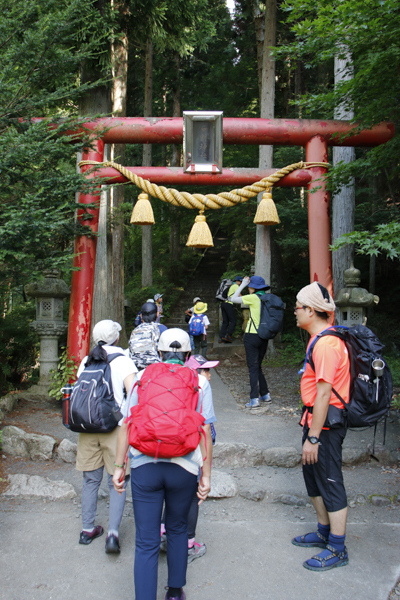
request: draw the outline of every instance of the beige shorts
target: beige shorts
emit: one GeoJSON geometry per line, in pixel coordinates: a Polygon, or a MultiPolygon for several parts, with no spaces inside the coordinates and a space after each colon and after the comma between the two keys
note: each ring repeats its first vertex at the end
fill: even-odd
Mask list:
{"type": "Polygon", "coordinates": [[[79,471],[92,471],[104,466],[110,475],[114,474],[117,443],[117,439],[120,428],[118,425],[111,433],[79,433],[78,439],[77,450],[76,469],[79,471]]]}

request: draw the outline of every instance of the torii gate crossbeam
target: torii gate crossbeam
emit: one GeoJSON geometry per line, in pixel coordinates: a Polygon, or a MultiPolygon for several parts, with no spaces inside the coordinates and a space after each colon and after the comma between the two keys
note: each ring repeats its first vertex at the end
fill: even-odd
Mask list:
{"type": "MultiPolygon", "coordinates": [[[[367,130],[361,130],[355,125],[345,121],[301,120],[234,118],[224,118],[223,123],[223,144],[288,145],[306,146],[306,162],[327,162],[328,146],[358,146],[373,147],[389,141],[394,136],[394,124],[384,123],[367,130]]],[[[332,291],[332,272],[329,246],[331,242],[329,196],[323,178],[327,169],[315,167],[307,171],[296,171],[285,177],[276,185],[297,186],[307,186],[309,191],[308,204],[310,280],[320,282],[332,291]]],[[[134,118],[105,118],[86,123],[83,129],[93,131],[94,139],[91,150],[83,155],[81,159],[103,162],[105,143],[145,143],[180,144],[183,140],[183,118],[134,118]]],[[[77,363],[88,353],[89,349],[96,248],[96,237],[81,236],[75,240],[74,267],[80,269],[73,272],[68,334],[68,352],[77,363]]],[[[224,169],[221,174],[204,175],[183,173],[183,169],[141,168],[127,167],[150,181],[173,185],[199,185],[240,186],[254,183],[272,172],[255,169],[224,169]]],[[[107,183],[127,181],[124,177],[114,169],[104,168],[86,175],[91,178],[100,176],[107,183]]],[[[87,210],[93,217],[85,223],[96,233],[98,228],[98,208],[87,210]]],[[[100,195],[80,195],[78,203],[99,205],[100,195]]],[[[78,209],[78,219],[82,219],[83,211],[78,209]]],[[[82,173],[88,171],[91,167],[83,166],[82,173]]]]}

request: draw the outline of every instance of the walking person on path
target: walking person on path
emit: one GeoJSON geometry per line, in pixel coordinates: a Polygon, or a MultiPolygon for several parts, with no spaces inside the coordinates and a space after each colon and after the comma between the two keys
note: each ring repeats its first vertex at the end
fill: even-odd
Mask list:
{"type": "Polygon", "coordinates": [[[305,408],[301,422],[303,429],[303,447],[302,456],[304,481],[309,495],[316,510],[318,519],[317,531],[296,537],[291,541],[295,546],[324,548],[322,552],[303,563],[305,568],[315,571],[323,571],[348,564],[348,555],[345,543],[347,512],[347,498],[343,480],[342,465],[342,446],[347,427],[343,411],[344,407],[335,394],[334,389],[345,402],[349,402],[350,379],[349,358],[345,343],[339,338],[328,335],[317,338],[320,333],[329,327],[328,320],[335,311],[335,304],[327,289],[315,281],[298,292],[295,310],[296,322],[298,327],[312,335],[308,345],[304,371],[301,380],[301,395],[305,408]],[[314,370],[309,361],[309,351],[311,347],[314,370]],[[329,421],[335,422],[335,427],[329,427],[329,421]]]}
{"type": "MultiPolygon", "coordinates": [[[[141,309],[136,316],[134,322],[134,326],[136,327],[143,323],[142,315],[141,310],[143,309],[141,309]]],[[[154,303],[156,306],[157,316],[158,314],[158,307],[156,304],[154,299],[152,298],[148,299],[147,299],[145,304],[150,303],[154,303]]]]}
{"type": "Polygon", "coordinates": [[[246,408],[255,409],[259,408],[263,402],[267,403],[271,402],[271,396],[269,392],[268,385],[262,370],[262,362],[265,356],[269,340],[260,338],[257,333],[260,320],[261,303],[260,298],[270,288],[262,277],[254,275],[250,278],[245,276],[242,282],[230,299],[234,303],[239,304],[250,309],[250,317],[247,324],[244,339],[244,344],[250,381],[250,402],[246,403],[246,408]],[[242,296],[240,295],[242,291],[248,285],[249,294],[242,296]]]}
{"type": "Polygon", "coordinates": [[[230,298],[238,288],[242,281],[243,277],[239,275],[234,277],[233,282],[228,291],[228,295],[227,300],[221,303],[222,324],[219,338],[219,342],[232,343],[232,335],[235,329],[236,325],[236,318],[235,309],[233,303],[230,298]]]}
{"type": "Polygon", "coordinates": [[[186,320],[187,324],[192,316],[193,316],[194,312],[194,308],[196,304],[196,303],[201,301],[201,298],[199,297],[195,297],[193,300],[193,306],[189,308],[185,311],[185,315],[188,315],[186,316],[190,318],[186,320]]]}
{"type": "MultiPolygon", "coordinates": [[[[195,538],[199,511],[199,501],[196,493],[194,493],[188,515],[188,564],[194,560],[204,555],[207,549],[205,543],[196,542],[195,538]]],[[[210,369],[217,367],[220,361],[208,361],[201,355],[193,355],[185,362],[185,366],[196,369],[199,375],[205,378],[208,384],[204,380],[199,377],[199,383],[202,387],[203,391],[207,390],[211,377],[210,369]]],[[[161,527],[161,539],[160,550],[167,552],[167,534],[165,526],[165,515],[163,515],[163,521],[161,527]]],[[[210,422],[212,439],[213,446],[215,443],[215,429],[213,424],[216,420],[210,422]]]]}
{"type": "Polygon", "coordinates": [[[140,316],[141,314],[142,323],[133,329],[129,342],[129,356],[135,364],[138,370],[142,370],[148,365],[156,362],[160,362],[160,359],[157,348],[158,343],[161,333],[167,329],[165,325],[156,322],[158,312],[155,302],[146,302],[141,308],[140,316]]]}
{"type": "Polygon", "coordinates": [[[158,311],[157,315],[156,322],[159,323],[161,322],[161,318],[163,318],[163,307],[162,298],[163,294],[156,293],[154,297],[154,301],[156,304],[158,311]]]}
{"type": "Polygon", "coordinates": [[[194,313],[189,322],[189,334],[193,336],[195,354],[200,354],[204,357],[206,357],[207,351],[207,330],[210,322],[206,314],[205,314],[208,308],[207,304],[202,302],[197,302],[194,307],[194,313]]]}
{"type": "MultiPolygon", "coordinates": [[[[119,534],[119,527],[123,513],[125,501],[125,493],[121,496],[115,491],[112,481],[114,470],[119,425],[114,430],[109,433],[79,433],[78,438],[77,450],[76,469],[83,472],[83,481],[81,501],[82,509],[82,529],[79,540],[80,544],[88,545],[96,538],[104,533],[103,527],[94,525],[97,508],[98,491],[102,482],[104,465],[107,471],[110,496],[108,533],[105,546],[105,553],[120,553],[119,534]]],[[[123,349],[116,346],[121,328],[120,324],[109,320],[104,320],[97,323],[93,329],[93,337],[96,347],[82,360],[77,373],[77,379],[88,365],[97,361],[107,361],[108,355],[122,354],[110,362],[111,377],[114,399],[121,408],[125,401],[125,394],[131,387],[134,381],[137,370],[132,360],[126,356],[123,349]]]]}
{"type": "MultiPolygon", "coordinates": [[[[189,323],[190,320],[194,313],[194,307],[196,303],[201,301],[201,297],[195,297],[193,300],[193,306],[189,308],[185,311],[185,323],[189,323]]],[[[191,345],[191,350],[193,351],[195,350],[193,336],[189,334],[191,345]]]]}
{"type": "MultiPolygon", "coordinates": [[[[146,380],[139,403],[138,386],[134,387],[123,410],[124,417],[132,416],[135,408],[151,405],[155,410],[161,398],[172,398],[176,395],[191,394],[198,388],[197,412],[201,411],[204,422],[203,428],[206,442],[200,435],[200,444],[188,454],[171,458],[163,458],[145,454],[133,447],[129,448],[132,472],[131,480],[133,505],[136,529],[134,573],[135,589],[135,600],[157,600],[157,579],[162,511],[165,502],[166,526],[168,533],[168,589],[165,599],[185,600],[186,596],[183,587],[186,583],[186,574],[188,559],[188,513],[196,488],[200,504],[206,499],[211,488],[211,466],[212,452],[211,423],[215,421],[211,389],[206,379],[194,373],[183,364],[190,354],[190,342],[188,334],[181,329],[171,328],[160,336],[159,347],[163,362],[170,367],[161,371],[168,372],[168,390],[162,383],[160,375],[154,377],[153,373],[165,365],[152,365],[137,375],[139,381],[146,380]],[[182,387],[182,380],[197,381],[197,386],[182,387]],[[150,369],[154,378],[150,384],[145,372],[150,369]],[[150,393],[152,383],[155,394],[150,393]],[[144,398],[147,390],[148,396],[145,404],[144,398]]],[[[124,494],[123,485],[124,463],[128,442],[127,436],[128,428],[127,419],[122,426],[119,435],[115,470],[113,478],[114,487],[120,493],[124,494]]]]}

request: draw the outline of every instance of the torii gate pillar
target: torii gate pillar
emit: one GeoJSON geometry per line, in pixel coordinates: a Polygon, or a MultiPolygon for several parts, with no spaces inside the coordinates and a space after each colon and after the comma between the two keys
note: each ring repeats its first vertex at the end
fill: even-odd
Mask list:
{"type": "MultiPolygon", "coordinates": [[[[327,288],[333,297],[332,262],[332,257],[329,248],[331,241],[330,212],[330,200],[324,179],[326,173],[326,169],[321,167],[315,167],[310,170],[312,175],[312,179],[308,186],[308,215],[309,239],[310,282],[316,281],[327,288]]],[[[318,135],[311,138],[306,145],[306,162],[328,162],[327,147],[327,142],[320,136],[318,135]]]]}

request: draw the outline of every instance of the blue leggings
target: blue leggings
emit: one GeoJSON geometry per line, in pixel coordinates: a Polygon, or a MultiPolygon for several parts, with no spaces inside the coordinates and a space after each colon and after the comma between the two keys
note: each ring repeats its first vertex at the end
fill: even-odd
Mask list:
{"type": "Polygon", "coordinates": [[[163,506],[165,500],[166,522],[166,527],[168,534],[168,551],[167,555],[168,573],[168,587],[181,588],[186,584],[187,559],[188,549],[188,534],[187,517],[194,493],[197,487],[197,477],[176,464],[164,462],[152,462],[133,469],[131,473],[132,496],[136,530],[136,538],[134,572],[135,590],[135,600],[157,600],[157,590],[158,560],[160,544],[160,530],[163,506]]]}

